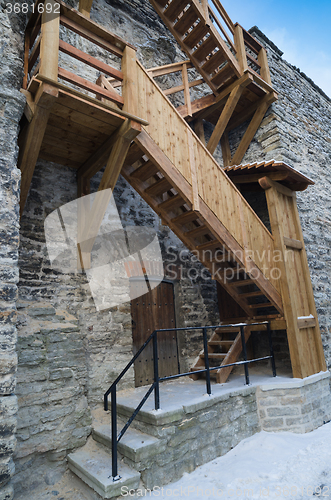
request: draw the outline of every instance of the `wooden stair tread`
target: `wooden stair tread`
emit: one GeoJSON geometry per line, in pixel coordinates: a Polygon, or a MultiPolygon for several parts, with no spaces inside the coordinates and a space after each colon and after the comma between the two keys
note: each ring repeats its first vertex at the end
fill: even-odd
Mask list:
{"type": "MultiPolygon", "coordinates": [[[[213,359],[224,359],[227,355],[227,353],[208,353],[208,358],[213,359]]],[[[199,355],[201,359],[205,357],[204,353],[199,355]]]]}
{"type": "Polygon", "coordinates": [[[210,340],[208,343],[208,345],[229,347],[230,346],[234,343],[233,342],[232,340],[210,340]]]}
{"type": "Polygon", "coordinates": [[[155,196],[166,192],[173,187],[169,181],[165,178],[162,178],[147,188],[145,189],[145,193],[151,196],[155,196]]]}
{"type": "Polygon", "coordinates": [[[186,1],[176,0],[172,0],[172,1],[164,11],[163,14],[167,17],[170,22],[174,22],[177,18],[179,14],[183,11],[186,6],[188,2],[186,1]]]}
{"type": "Polygon", "coordinates": [[[130,174],[130,177],[140,179],[141,181],[145,181],[157,173],[158,169],[157,168],[151,161],[147,161],[147,162],[136,169],[130,174]]]}
{"type": "Polygon", "coordinates": [[[179,34],[183,36],[192,25],[197,21],[199,17],[194,7],[191,5],[183,14],[182,16],[177,22],[174,27],[174,28],[179,34]]]}
{"type": "Polygon", "coordinates": [[[250,279],[246,279],[248,280],[242,280],[231,282],[228,284],[231,286],[245,286],[254,284],[254,282],[250,279]]]}
{"type": "Polygon", "coordinates": [[[257,309],[270,307],[274,307],[270,302],[268,303],[252,304],[251,304],[247,306],[251,309],[257,309]]]}
{"type": "Polygon", "coordinates": [[[202,225],[192,230],[188,231],[184,233],[186,237],[191,238],[208,234],[211,235],[210,231],[207,227],[202,225]]]}
{"type": "Polygon", "coordinates": [[[193,48],[208,32],[208,27],[205,26],[201,21],[193,28],[193,30],[183,39],[183,43],[190,49],[194,49],[193,48]]]}
{"type": "Polygon", "coordinates": [[[212,247],[222,246],[222,244],[217,240],[212,240],[210,241],[196,246],[196,249],[200,251],[200,250],[209,249],[214,248],[212,247]]]}
{"type": "Polygon", "coordinates": [[[199,215],[195,212],[190,210],[190,211],[185,212],[172,219],[171,218],[171,222],[177,225],[184,225],[187,223],[192,222],[198,219],[199,217],[199,215]]]}
{"type": "Polygon", "coordinates": [[[169,199],[159,204],[158,207],[161,210],[168,210],[173,208],[178,207],[185,204],[185,202],[181,196],[181,195],[178,194],[172,197],[169,197],[169,199]]]}
{"type": "Polygon", "coordinates": [[[213,50],[217,47],[217,43],[216,42],[213,38],[214,37],[210,36],[204,40],[192,54],[195,58],[196,59],[201,62],[202,61],[210,54],[211,54],[213,50]]]}
{"type": "Polygon", "coordinates": [[[242,297],[246,297],[246,298],[262,296],[264,295],[259,289],[258,291],[242,293],[238,296],[242,297]]]}

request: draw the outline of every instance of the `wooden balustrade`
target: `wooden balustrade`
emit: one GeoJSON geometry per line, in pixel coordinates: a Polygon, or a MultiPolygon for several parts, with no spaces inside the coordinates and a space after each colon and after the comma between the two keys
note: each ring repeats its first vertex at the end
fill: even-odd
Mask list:
{"type": "Polygon", "coordinates": [[[250,259],[254,262],[273,285],[277,291],[280,291],[278,276],[273,276],[274,241],[273,237],[228,177],[182,117],[178,114],[173,106],[152,78],[151,73],[137,62],[137,80],[139,97],[137,114],[149,122],[145,129],[153,140],[166,155],[183,177],[192,187],[192,195],[193,205],[197,211],[200,199],[207,205],[237,241],[242,249],[247,265],[250,269],[250,259]]]}

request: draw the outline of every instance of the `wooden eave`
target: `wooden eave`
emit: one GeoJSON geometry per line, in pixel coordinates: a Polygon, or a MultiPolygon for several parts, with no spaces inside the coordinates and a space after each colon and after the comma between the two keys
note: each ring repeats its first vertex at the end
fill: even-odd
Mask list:
{"type": "Polygon", "coordinates": [[[292,167],[283,162],[272,160],[269,161],[251,164],[228,166],[224,168],[225,171],[234,184],[258,184],[259,179],[266,176],[273,177],[281,184],[293,191],[303,191],[310,185],[314,185],[314,181],[313,181],[292,167]]]}

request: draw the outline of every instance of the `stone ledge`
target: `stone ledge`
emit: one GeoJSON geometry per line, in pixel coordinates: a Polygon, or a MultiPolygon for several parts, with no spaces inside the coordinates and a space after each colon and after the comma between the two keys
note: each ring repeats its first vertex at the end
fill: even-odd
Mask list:
{"type": "Polygon", "coordinates": [[[271,384],[263,384],[259,386],[260,390],[264,392],[279,389],[292,389],[301,388],[317,382],[324,379],[330,378],[331,375],[329,371],[324,372],[320,372],[316,374],[310,376],[303,379],[294,379],[288,382],[278,382],[271,384]]]}

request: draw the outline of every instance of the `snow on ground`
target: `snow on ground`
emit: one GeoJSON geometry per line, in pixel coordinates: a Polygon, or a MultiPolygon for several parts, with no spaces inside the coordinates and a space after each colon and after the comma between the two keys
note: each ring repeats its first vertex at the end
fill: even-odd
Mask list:
{"type": "MultiPolygon", "coordinates": [[[[290,499],[305,500],[318,497],[326,499],[331,497],[331,422],[310,433],[304,434],[295,434],[287,432],[271,433],[264,431],[242,441],[233,449],[225,455],[210,462],[200,467],[190,474],[186,473],[178,482],[156,489],[152,493],[139,489],[134,496],[147,496],[163,498],[185,497],[191,500],[200,499],[263,499],[290,499]]],[[[123,491],[122,495],[130,498],[133,493],[123,491]]]]}

